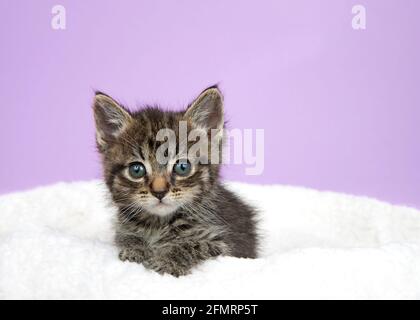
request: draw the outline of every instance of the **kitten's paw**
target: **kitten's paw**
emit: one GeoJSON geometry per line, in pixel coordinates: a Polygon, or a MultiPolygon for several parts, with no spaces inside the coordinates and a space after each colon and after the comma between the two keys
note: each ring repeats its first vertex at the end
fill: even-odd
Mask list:
{"type": "Polygon", "coordinates": [[[130,248],[125,248],[127,249],[122,249],[119,253],[119,259],[122,261],[127,261],[127,260],[131,262],[141,263],[144,261],[145,257],[143,250],[130,248]]]}
{"type": "Polygon", "coordinates": [[[191,273],[191,268],[188,268],[184,266],[178,264],[174,261],[169,260],[165,259],[150,259],[152,260],[143,261],[143,264],[146,268],[151,269],[163,275],[164,274],[169,274],[173,276],[178,277],[187,275],[191,273]]]}

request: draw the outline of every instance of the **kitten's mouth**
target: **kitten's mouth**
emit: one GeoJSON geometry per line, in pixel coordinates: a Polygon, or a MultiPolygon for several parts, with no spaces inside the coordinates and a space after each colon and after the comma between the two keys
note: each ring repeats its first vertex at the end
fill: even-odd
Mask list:
{"type": "Polygon", "coordinates": [[[157,206],[155,207],[165,207],[170,205],[164,203],[161,201],[155,205],[157,206]]]}
{"type": "Polygon", "coordinates": [[[176,205],[168,203],[164,201],[166,199],[163,199],[154,204],[150,206],[148,211],[152,214],[160,216],[166,216],[176,211],[177,207],[176,205]]]}

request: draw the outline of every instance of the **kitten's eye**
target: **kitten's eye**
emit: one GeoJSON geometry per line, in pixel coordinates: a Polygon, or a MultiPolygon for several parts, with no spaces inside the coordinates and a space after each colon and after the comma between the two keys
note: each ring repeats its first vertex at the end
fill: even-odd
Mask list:
{"type": "Polygon", "coordinates": [[[190,162],[183,160],[184,161],[179,161],[174,165],[174,169],[173,169],[175,173],[181,176],[187,176],[191,171],[191,166],[190,162]]]}
{"type": "Polygon", "coordinates": [[[146,170],[145,166],[141,163],[140,162],[136,162],[129,165],[129,173],[132,178],[137,179],[141,178],[146,175],[146,170]]]}

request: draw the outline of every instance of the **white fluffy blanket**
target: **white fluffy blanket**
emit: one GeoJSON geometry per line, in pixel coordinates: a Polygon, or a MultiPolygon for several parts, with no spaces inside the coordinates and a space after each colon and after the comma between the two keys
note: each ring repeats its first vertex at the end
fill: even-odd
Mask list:
{"type": "Polygon", "coordinates": [[[105,189],[99,181],[68,184],[63,183],[26,192],[0,196],[0,298],[77,298],[202,299],[361,298],[420,298],[420,212],[413,209],[391,205],[371,199],[285,186],[262,186],[233,183],[228,185],[254,203],[261,211],[260,229],[263,235],[263,254],[256,260],[223,257],[204,263],[188,276],[177,278],[162,276],[133,263],[118,261],[117,250],[112,243],[113,234],[112,223],[114,212],[104,199],[105,189]]]}

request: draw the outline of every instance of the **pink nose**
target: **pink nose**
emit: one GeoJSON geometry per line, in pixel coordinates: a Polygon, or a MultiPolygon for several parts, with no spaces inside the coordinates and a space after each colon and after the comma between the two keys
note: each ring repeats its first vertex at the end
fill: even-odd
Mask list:
{"type": "Polygon", "coordinates": [[[169,185],[165,177],[161,176],[158,176],[152,180],[151,187],[150,185],[151,192],[154,196],[160,200],[166,195],[169,189],[169,185]]]}

